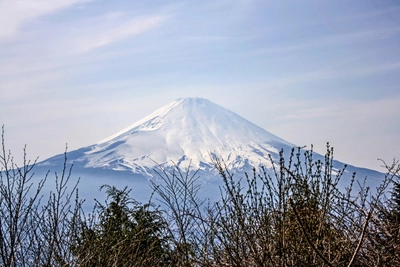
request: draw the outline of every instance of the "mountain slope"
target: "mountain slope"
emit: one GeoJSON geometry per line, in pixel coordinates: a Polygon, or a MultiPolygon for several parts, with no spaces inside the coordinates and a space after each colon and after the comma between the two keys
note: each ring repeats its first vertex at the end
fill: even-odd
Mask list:
{"type": "MultiPolygon", "coordinates": [[[[203,182],[214,183],[218,175],[212,163],[211,157],[217,157],[224,160],[230,171],[242,177],[244,172],[250,172],[255,167],[264,166],[268,168],[272,166],[269,155],[275,160],[279,161],[279,152],[282,148],[287,156],[294,145],[276,136],[257,126],[236,114],[205,99],[197,98],[188,98],[177,100],[163,107],[127,128],[95,144],[67,153],[68,163],[74,163],[74,170],[86,180],[87,186],[92,187],[96,180],[96,186],[100,185],[99,178],[105,183],[135,182],[134,187],[140,188],[138,181],[146,181],[158,175],[153,170],[159,166],[169,171],[176,165],[182,169],[186,168],[190,165],[192,170],[198,170],[203,182]],[[96,179],[85,178],[89,176],[96,179]]],[[[379,184],[382,177],[381,173],[366,169],[348,166],[347,173],[349,178],[353,172],[357,172],[360,181],[366,176],[371,177],[370,184],[372,188],[379,184]]],[[[64,155],[58,155],[38,164],[39,168],[50,168],[62,166],[64,155]]],[[[345,164],[334,160],[334,167],[340,169],[345,164]]],[[[323,156],[314,153],[314,160],[323,160],[323,156]]]]}
{"type": "MultiPolygon", "coordinates": [[[[152,169],[158,164],[167,167],[176,163],[179,167],[187,167],[191,161],[192,168],[210,171],[212,167],[210,155],[214,155],[225,160],[230,169],[242,170],[250,166],[257,166],[261,164],[271,166],[267,154],[277,155],[281,148],[289,148],[293,145],[253,124],[236,114],[213,103],[208,100],[199,98],[189,98],[185,99],[179,99],[163,107],[124,130],[91,146],[81,149],[79,154],[75,151],[71,152],[68,158],[75,163],[81,163],[86,168],[99,168],[120,171],[129,171],[152,176],[152,169]]],[[[50,159],[40,165],[50,164],[55,159],[50,159]]]]}

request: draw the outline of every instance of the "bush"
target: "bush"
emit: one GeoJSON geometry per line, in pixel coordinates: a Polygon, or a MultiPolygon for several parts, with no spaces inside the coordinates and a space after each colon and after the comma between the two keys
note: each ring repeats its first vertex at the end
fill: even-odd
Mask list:
{"type": "Polygon", "coordinates": [[[344,191],[338,189],[339,182],[345,172],[346,166],[339,170],[333,168],[333,149],[328,145],[324,160],[314,160],[313,151],[305,151],[300,148],[293,148],[289,158],[284,158],[282,150],[277,163],[270,157],[273,170],[261,168],[237,180],[222,160],[213,157],[213,162],[223,181],[220,202],[210,203],[198,197],[197,173],[176,168],[170,172],[162,169],[158,172],[163,183],[151,185],[166,211],[161,210],[150,203],[144,204],[139,203],[129,196],[130,190],[106,185],[102,187],[107,195],[105,203],[96,202],[92,212],[87,215],[81,208],[83,201],[78,197],[77,184],[68,189],[68,183],[72,167],[67,168],[65,152],[63,172],[59,175],[55,174],[55,187],[46,200],[42,194],[48,175],[34,183],[33,172],[36,161],[30,162],[25,156],[22,168],[14,164],[11,154],[6,152],[3,126],[0,159],[0,266],[199,266],[400,266],[400,165],[397,161],[385,166],[387,173],[376,193],[371,194],[368,188],[361,185],[358,190],[354,190],[355,173],[344,191]],[[387,197],[385,190],[392,186],[391,197],[387,197]]]}
{"type": "MultiPolygon", "coordinates": [[[[271,172],[263,168],[258,172],[255,168],[251,176],[245,174],[244,180],[236,179],[221,159],[214,158],[214,164],[223,180],[224,186],[221,190],[221,200],[213,205],[204,206],[204,201],[200,201],[197,197],[198,188],[193,184],[195,180],[187,174],[191,171],[182,172],[178,169],[170,173],[163,171],[161,176],[164,181],[164,186],[152,185],[173,215],[170,227],[185,225],[184,231],[178,231],[176,246],[183,240],[190,240],[190,252],[192,256],[190,263],[194,266],[351,266],[389,266],[395,263],[394,258],[400,250],[399,246],[392,245],[395,239],[391,239],[391,251],[382,241],[378,246],[377,239],[385,230],[375,222],[384,222],[375,219],[378,214],[388,210],[388,206],[381,203],[383,192],[399,172],[398,165],[387,166],[388,173],[376,195],[372,197],[372,201],[368,201],[369,189],[362,186],[355,194],[353,187],[355,179],[354,173],[346,191],[342,192],[338,190],[338,184],[344,173],[346,166],[338,171],[333,168],[333,150],[328,144],[324,161],[313,160],[313,151],[304,151],[300,148],[292,149],[291,156],[286,161],[281,150],[279,162],[275,162],[270,158],[274,167],[271,172]],[[379,252],[381,256],[374,258],[379,252]]],[[[392,230],[398,229],[392,226],[392,230]]]]}
{"type": "Polygon", "coordinates": [[[76,228],[71,219],[80,212],[80,203],[75,184],[69,192],[67,187],[71,169],[67,168],[65,155],[63,171],[60,176],[56,173],[54,192],[50,192],[47,201],[43,200],[42,190],[49,173],[42,179],[34,179],[33,171],[36,161],[30,162],[26,157],[26,149],[24,148],[23,166],[19,167],[14,163],[11,153],[6,151],[4,139],[4,125],[1,138],[2,144],[0,159],[0,266],[68,266],[74,261],[69,247],[71,243],[71,237],[76,228]]]}
{"type": "Polygon", "coordinates": [[[129,196],[130,191],[125,188],[122,190],[109,186],[103,186],[106,190],[107,197],[106,204],[102,205],[98,201],[95,207],[95,212],[91,215],[93,220],[80,220],[81,226],[72,248],[74,254],[78,259],[78,266],[164,266],[170,262],[169,237],[166,233],[166,225],[163,218],[158,210],[151,210],[149,204],[141,205],[129,196]],[[107,200],[111,199],[108,204],[107,200]]]}

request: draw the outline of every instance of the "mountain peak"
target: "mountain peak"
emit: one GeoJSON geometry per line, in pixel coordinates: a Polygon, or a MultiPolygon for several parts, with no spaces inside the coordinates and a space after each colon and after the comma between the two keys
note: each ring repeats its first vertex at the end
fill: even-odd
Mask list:
{"type": "MultiPolygon", "coordinates": [[[[287,157],[294,146],[250,122],[238,115],[206,99],[200,98],[180,98],[157,110],[129,127],[110,137],[96,144],[68,152],[68,163],[73,163],[80,173],[96,179],[87,179],[87,187],[91,190],[93,186],[108,183],[125,183],[125,178],[137,181],[144,181],[153,177],[157,177],[156,169],[160,166],[167,172],[174,170],[177,165],[183,172],[189,165],[191,171],[197,171],[202,183],[212,185],[217,181],[218,174],[211,157],[216,157],[223,160],[230,173],[241,175],[245,172],[251,172],[253,168],[264,167],[268,169],[273,166],[270,157],[277,163],[280,159],[280,150],[286,151],[283,157],[287,157]],[[123,180],[107,180],[114,177],[123,178],[123,180]]],[[[63,166],[64,155],[58,155],[37,164],[45,168],[63,166]]],[[[346,172],[350,174],[356,171],[362,176],[383,177],[376,172],[348,166],[346,172]]],[[[134,187],[138,194],[149,193],[140,183],[135,183],[134,187]]],[[[207,193],[213,192],[218,194],[216,187],[207,186],[207,193]]],[[[313,159],[323,160],[323,156],[315,153],[313,159]]],[[[335,166],[339,166],[339,162],[335,162],[335,166]]]]}
{"type": "Polygon", "coordinates": [[[212,102],[207,99],[202,98],[198,97],[189,97],[187,98],[179,98],[174,101],[185,103],[202,103],[206,102],[210,103],[212,102]]]}
{"type": "Polygon", "coordinates": [[[176,105],[189,106],[201,106],[216,105],[209,100],[207,99],[196,97],[192,97],[188,98],[179,98],[176,100],[174,101],[178,104],[176,105]]]}
{"type": "Polygon", "coordinates": [[[247,170],[260,165],[268,166],[271,164],[268,156],[270,154],[277,158],[280,149],[284,148],[289,150],[293,145],[255,125],[235,113],[224,108],[206,99],[197,98],[180,98],[168,104],[123,130],[91,146],[85,148],[74,154],[78,158],[70,160],[84,164],[84,168],[98,168],[133,172],[149,176],[157,163],[165,167],[176,165],[184,168],[191,164],[192,168],[207,171],[214,170],[210,155],[214,155],[225,160],[228,166],[233,169],[247,170]]]}
{"type": "Polygon", "coordinates": [[[130,132],[138,130],[138,126],[142,130],[146,129],[151,131],[151,129],[155,130],[162,125],[164,121],[163,118],[168,115],[172,119],[176,119],[180,117],[190,118],[193,119],[193,117],[203,117],[212,116],[212,113],[218,114],[225,109],[204,98],[192,97],[194,98],[179,98],[172,102],[164,106],[128,127],[107,138],[100,141],[99,144],[108,142],[112,140],[130,132]],[[154,127],[149,127],[152,123],[154,127]]]}
{"type": "Polygon", "coordinates": [[[191,162],[196,169],[205,166],[211,166],[210,153],[223,158],[228,164],[241,168],[247,165],[269,164],[268,154],[277,154],[281,148],[293,147],[293,145],[266,131],[234,113],[206,99],[194,97],[196,98],[180,98],[157,110],[136,123],[90,147],[85,156],[88,167],[98,167],[107,166],[114,169],[130,169],[137,170],[146,165],[146,169],[151,169],[150,165],[154,166],[154,162],[166,165],[176,162],[179,166],[186,166],[191,162]]]}

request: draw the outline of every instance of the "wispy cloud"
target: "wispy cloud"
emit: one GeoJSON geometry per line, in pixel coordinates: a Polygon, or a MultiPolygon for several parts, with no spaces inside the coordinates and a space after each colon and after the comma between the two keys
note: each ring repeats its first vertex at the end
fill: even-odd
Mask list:
{"type": "Polygon", "coordinates": [[[400,107],[398,104],[400,100],[400,94],[392,95],[394,94],[386,95],[382,92],[382,96],[378,98],[361,101],[355,101],[352,99],[330,99],[329,102],[311,98],[306,100],[292,99],[285,99],[285,113],[279,115],[279,120],[283,123],[291,123],[295,122],[300,124],[305,121],[315,121],[322,120],[328,125],[339,125],[341,121],[346,121],[348,125],[355,124],[361,124],[369,120],[373,121],[377,124],[382,123],[386,120],[392,121],[393,123],[392,127],[400,127],[396,123],[400,117],[400,107]]]}
{"type": "Polygon", "coordinates": [[[31,20],[41,16],[51,14],[70,7],[74,5],[91,1],[92,0],[2,0],[0,3],[0,40],[4,38],[8,38],[16,35],[20,29],[23,25],[31,20]]]}
{"type": "Polygon", "coordinates": [[[354,31],[346,33],[334,34],[320,36],[316,38],[312,39],[305,39],[304,41],[298,40],[294,43],[292,39],[289,44],[282,43],[278,45],[272,45],[269,47],[252,51],[259,54],[266,53],[271,54],[293,52],[302,50],[306,50],[325,47],[332,47],[358,43],[364,43],[379,40],[390,38],[400,34],[400,27],[390,27],[392,28],[379,29],[375,29],[359,31],[354,31]]]}
{"type": "MultiPolygon", "coordinates": [[[[24,96],[40,93],[43,87],[49,88],[49,84],[56,84],[66,80],[72,80],[71,72],[88,71],[96,71],[103,64],[94,64],[88,70],[86,65],[106,61],[109,57],[113,57],[118,51],[109,50],[97,55],[89,54],[82,57],[80,54],[138,35],[162,25],[168,16],[160,13],[146,16],[134,17],[122,12],[115,12],[101,15],[83,18],[65,22],[64,28],[57,24],[53,28],[49,27],[43,30],[28,43],[23,43],[21,48],[18,44],[22,43],[18,41],[13,42],[15,49],[14,56],[6,53],[0,53],[3,57],[0,66],[0,95],[2,95],[2,101],[13,101],[24,96]],[[46,37],[46,42],[41,41],[46,37]]],[[[4,48],[2,52],[7,51],[11,46],[5,42],[0,48],[4,48]]],[[[74,2],[84,2],[80,0],[74,2]]]]}
{"type": "Polygon", "coordinates": [[[77,53],[82,53],[126,39],[130,37],[139,35],[158,27],[162,26],[164,22],[166,22],[169,16],[162,14],[158,14],[135,18],[131,18],[129,14],[121,13],[110,13],[86,21],[86,25],[85,25],[71,33],[72,37],[71,46],[72,50],[77,53]]]}
{"type": "Polygon", "coordinates": [[[275,79],[266,82],[261,85],[263,89],[275,89],[288,87],[294,85],[304,84],[327,80],[349,78],[357,78],[379,74],[387,72],[396,71],[400,70],[400,62],[387,62],[382,64],[377,65],[364,67],[365,66],[355,66],[347,67],[343,65],[331,66],[327,66],[327,67],[298,74],[275,79]]]}

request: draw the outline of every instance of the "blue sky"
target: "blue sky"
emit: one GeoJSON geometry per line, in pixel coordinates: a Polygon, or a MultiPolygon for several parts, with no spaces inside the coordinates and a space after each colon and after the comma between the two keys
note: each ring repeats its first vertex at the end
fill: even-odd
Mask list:
{"type": "Polygon", "coordinates": [[[197,1],[12,0],[0,0],[0,124],[5,124],[7,145],[18,160],[26,143],[29,156],[43,159],[63,152],[67,142],[70,150],[94,143],[132,124],[154,110],[180,97],[203,97],[231,110],[269,131],[295,144],[306,145],[314,144],[316,150],[323,153],[327,140],[335,147],[336,158],[354,165],[381,170],[377,157],[389,162],[395,157],[399,157],[400,117],[400,4],[397,0],[307,1],[209,0],[197,1]]]}

